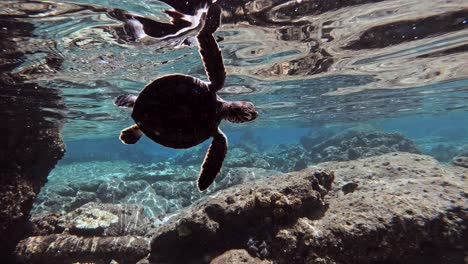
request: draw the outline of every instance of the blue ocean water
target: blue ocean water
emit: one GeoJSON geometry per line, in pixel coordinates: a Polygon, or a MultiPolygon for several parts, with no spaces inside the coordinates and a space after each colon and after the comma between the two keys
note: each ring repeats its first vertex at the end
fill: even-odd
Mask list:
{"type": "MultiPolygon", "coordinates": [[[[121,93],[137,94],[147,83],[166,74],[183,73],[207,80],[194,38],[199,28],[198,14],[209,1],[103,1],[70,1],[17,1],[0,3],[0,21],[7,21],[0,30],[17,34],[17,52],[25,54],[21,63],[10,71],[27,82],[57,91],[65,107],[60,109],[43,107],[51,122],[63,122],[63,136],[67,153],[52,172],[35,205],[34,213],[67,212],[89,201],[144,204],[147,216],[161,218],[233,183],[222,182],[237,169],[242,168],[256,175],[295,171],[326,161],[354,159],[396,151],[406,151],[430,155],[444,163],[450,163],[454,157],[468,154],[468,3],[461,1],[333,1],[217,1],[223,8],[222,25],[215,34],[221,48],[227,71],[226,85],[218,94],[226,100],[247,100],[254,103],[260,115],[256,121],[240,124],[222,122],[221,127],[228,137],[229,147],[223,171],[209,192],[199,193],[194,183],[210,141],[188,150],[176,150],[163,147],[144,137],[135,145],[123,145],[119,139],[119,131],[133,124],[129,109],[116,108],[112,102],[121,93]],[[139,36],[119,14],[148,19],[144,37],[139,36]],[[186,26],[175,27],[164,11],[174,9],[184,14],[186,26]]],[[[3,66],[12,63],[12,59],[4,55],[3,66]]]]}

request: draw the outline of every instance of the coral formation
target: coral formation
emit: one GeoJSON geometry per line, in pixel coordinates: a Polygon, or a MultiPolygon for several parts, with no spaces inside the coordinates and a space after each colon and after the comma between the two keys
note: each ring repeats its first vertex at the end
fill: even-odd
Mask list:
{"type": "Polygon", "coordinates": [[[309,144],[305,144],[307,136],[304,136],[301,140],[301,142],[305,148],[309,151],[311,160],[314,162],[355,160],[361,158],[370,157],[396,151],[415,153],[420,153],[415,143],[406,138],[401,133],[391,133],[371,131],[372,132],[363,131],[360,129],[348,129],[348,130],[333,136],[322,142],[312,146],[309,144]]]}

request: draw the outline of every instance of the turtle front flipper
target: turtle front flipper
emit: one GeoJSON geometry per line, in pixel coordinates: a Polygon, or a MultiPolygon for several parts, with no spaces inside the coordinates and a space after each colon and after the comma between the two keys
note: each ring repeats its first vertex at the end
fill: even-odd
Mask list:
{"type": "Polygon", "coordinates": [[[202,191],[206,190],[213,182],[215,178],[220,171],[225,157],[227,152],[227,139],[223,132],[218,128],[217,134],[215,135],[213,140],[206,154],[205,159],[202,165],[200,175],[198,179],[198,190],[202,191]]]}
{"type": "Polygon", "coordinates": [[[143,134],[143,133],[136,124],[122,130],[120,134],[120,140],[125,144],[134,144],[140,139],[143,134]]]}
{"type": "Polygon", "coordinates": [[[114,104],[119,107],[133,107],[137,98],[137,96],[128,94],[124,94],[119,96],[118,96],[115,101],[114,104]]]}
{"type": "Polygon", "coordinates": [[[221,51],[213,35],[213,34],[220,25],[221,14],[221,10],[220,6],[216,4],[212,4],[209,9],[206,18],[204,26],[197,36],[199,44],[199,51],[208,77],[210,82],[209,89],[214,92],[220,90],[224,85],[226,74],[221,51]]]}

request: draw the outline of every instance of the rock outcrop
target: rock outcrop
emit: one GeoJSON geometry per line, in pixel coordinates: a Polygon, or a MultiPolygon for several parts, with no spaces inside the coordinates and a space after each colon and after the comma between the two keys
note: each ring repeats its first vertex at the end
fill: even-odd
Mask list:
{"type": "Polygon", "coordinates": [[[19,74],[14,74],[10,72],[23,61],[25,48],[16,46],[15,38],[29,37],[34,28],[31,24],[13,20],[7,17],[0,17],[3,29],[0,33],[0,48],[3,52],[0,56],[1,65],[0,70],[0,88],[1,92],[0,109],[0,165],[0,254],[4,263],[13,262],[12,253],[17,243],[28,231],[28,216],[35,198],[46,181],[48,174],[65,152],[61,136],[61,122],[63,118],[58,110],[65,108],[57,90],[45,88],[33,82],[25,83],[19,74]]]}
{"type": "MultiPolygon", "coordinates": [[[[110,209],[110,205],[88,204],[66,215],[50,215],[34,219],[35,227],[34,237],[22,240],[17,249],[18,258],[27,263],[39,263],[47,258],[48,263],[68,261],[85,261],[100,262],[114,260],[119,262],[162,263],[363,263],[464,263],[467,213],[466,199],[468,195],[464,189],[468,169],[460,166],[442,166],[432,157],[416,154],[396,152],[352,161],[320,163],[317,167],[287,174],[274,175],[235,185],[224,190],[212,193],[205,199],[164,218],[160,226],[151,223],[145,217],[139,222],[124,222],[133,217],[116,209],[110,209]],[[132,226],[132,229],[112,229],[119,226],[132,226]],[[82,223],[91,223],[91,228],[83,229],[82,223]],[[55,242],[52,250],[48,246],[51,242],[55,242]]],[[[141,207],[130,210],[132,215],[143,215],[141,207]]]]}
{"type": "MultiPolygon", "coordinates": [[[[275,208],[269,208],[274,196],[264,193],[259,185],[243,186],[239,185],[216,194],[204,203],[195,206],[159,230],[153,240],[149,261],[156,263],[182,263],[185,256],[196,263],[207,263],[211,258],[215,264],[221,260],[244,261],[248,263],[349,263],[464,263],[464,238],[467,234],[466,223],[467,218],[466,193],[463,189],[468,171],[460,167],[444,167],[431,157],[406,153],[391,153],[354,161],[324,163],[317,165],[321,169],[334,171],[336,179],[333,189],[325,197],[326,207],[298,206],[312,210],[307,214],[286,213],[286,221],[275,221],[275,208]],[[249,200],[255,201],[253,208],[243,206],[249,200]],[[184,257],[170,250],[184,249],[184,257]],[[242,193],[249,188],[253,193],[242,193]],[[263,215],[265,207],[269,209],[267,214],[263,215]],[[249,257],[245,256],[245,252],[249,252],[249,257]]],[[[314,168],[284,176],[262,179],[260,183],[274,188],[283,184],[287,185],[299,178],[306,179],[317,172],[314,168]]],[[[294,201],[293,196],[300,195],[301,190],[287,187],[278,192],[284,194],[290,192],[287,201],[294,201]]]]}
{"type": "MultiPolygon", "coordinates": [[[[320,220],[312,221],[305,219],[313,228],[298,224],[288,230],[285,239],[298,242],[292,243],[291,250],[305,249],[302,256],[306,262],[319,263],[462,263],[465,248],[467,209],[465,186],[468,171],[459,168],[441,166],[433,157],[404,153],[391,153],[384,155],[348,162],[333,162],[318,164],[319,168],[333,170],[336,176],[334,188],[327,197],[329,209],[320,220]]],[[[291,263],[285,259],[278,263],[291,263]]],[[[296,263],[300,262],[297,258],[296,263]]]]}

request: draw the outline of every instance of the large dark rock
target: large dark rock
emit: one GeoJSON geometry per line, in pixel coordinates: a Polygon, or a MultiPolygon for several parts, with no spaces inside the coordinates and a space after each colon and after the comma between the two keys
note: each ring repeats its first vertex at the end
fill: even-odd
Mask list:
{"type": "MultiPolygon", "coordinates": [[[[17,21],[8,16],[0,15],[1,26],[6,30],[0,30],[0,60],[2,64],[0,68],[0,89],[1,93],[0,108],[0,205],[0,254],[4,263],[13,262],[11,254],[16,244],[28,231],[28,216],[34,200],[40,189],[44,184],[50,171],[64,154],[64,146],[61,136],[62,116],[58,110],[64,109],[63,101],[56,90],[42,87],[34,82],[24,83],[21,75],[10,73],[25,59],[22,51],[29,50],[25,47],[18,47],[16,41],[31,36],[34,28],[31,24],[17,21]]],[[[50,57],[45,65],[41,65],[36,67],[48,67],[53,70],[59,62],[50,57]]],[[[27,70],[34,72],[39,69],[33,67],[27,70]]]]}
{"type": "MultiPolygon", "coordinates": [[[[25,102],[17,104],[11,103],[6,110],[4,104],[0,102],[0,112],[3,120],[10,120],[2,123],[8,127],[0,127],[2,134],[0,138],[0,158],[1,162],[0,183],[0,250],[4,256],[10,252],[25,232],[28,216],[35,198],[46,181],[48,175],[57,162],[64,155],[64,145],[61,138],[61,124],[46,121],[40,113],[40,104],[34,105],[50,92],[46,89],[40,89],[44,94],[34,92],[28,95],[18,95],[24,97],[20,100],[25,102]],[[26,113],[21,109],[26,109],[37,112],[26,113]],[[28,100],[35,103],[29,105],[28,100]],[[10,114],[17,116],[4,116],[10,114]]],[[[34,84],[15,85],[21,91],[34,90],[34,84]]],[[[3,92],[6,87],[0,87],[3,92]]],[[[44,98],[41,100],[51,100],[44,98]]],[[[50,93],[48,96],[53,97],[50,93]]]]}

